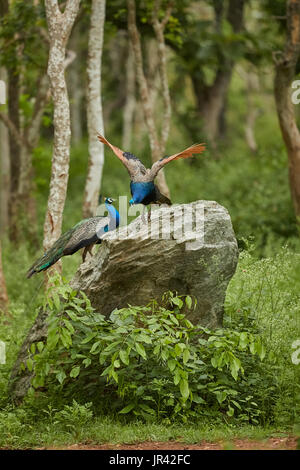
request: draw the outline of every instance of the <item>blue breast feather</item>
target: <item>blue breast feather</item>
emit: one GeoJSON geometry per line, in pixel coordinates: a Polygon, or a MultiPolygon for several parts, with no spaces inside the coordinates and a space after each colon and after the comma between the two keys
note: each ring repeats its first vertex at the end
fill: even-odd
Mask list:
{"type": "Polygon", "coordinates": [[[150,198],[152,199],[151,196],[155,194],[155,186],[153,182],[131,182],[130,185],[131,192],[133,200],[135,204],[141,203],[150,198]]]}
{"type": "Polygon", "coordinates": [[[119,213],[115,208],[115,207],[111,205],[105,204],[108,211],[112,220],[112,224],[107,225],[107,229],[105,226],[104,231],[106,232],[111,229],[110,226],[110,225],[114,228],[117,228],[119,225],[120,221],[120,217],[119,213]]]}

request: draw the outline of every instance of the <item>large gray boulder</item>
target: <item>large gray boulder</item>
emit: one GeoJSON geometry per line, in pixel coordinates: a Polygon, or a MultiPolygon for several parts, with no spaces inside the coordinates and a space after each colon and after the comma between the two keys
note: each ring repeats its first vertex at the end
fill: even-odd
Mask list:
{"type": "Polygon", "coordinates": [[[192,322],[213,328],[222,325],[224,299],[228,283],[235,272],[238,259],[238,249],[228,210],[213,201],[197,201],[190,204],[167,206],[151,212],[151,223],[139,216],[130,224],[106,235],[97,253],[80,266],[71,284],[73,288],[84,291],[97,311],[107,316],[116,308],[121,308],[129,305],[144,305],[152,299],[160,300],[163,293],[169,290],[197,297],[197,306],[193,312],[187,312],[187,316],[192,322]]]}

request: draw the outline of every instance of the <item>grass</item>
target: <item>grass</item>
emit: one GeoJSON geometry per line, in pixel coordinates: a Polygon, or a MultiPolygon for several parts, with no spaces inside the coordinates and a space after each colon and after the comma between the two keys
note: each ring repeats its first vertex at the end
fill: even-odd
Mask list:
{"type": "Polygon", "coordinates": [[[219,440],[226,441],[234,438],[260,440],[272,437],[284,437],[290,434],[289,430],[284,431],[274,428],[265,428],[254,426],[244,426],[240,428],[233,428],[211,424],[203,425],[181,425],[147,424],[138,421],[128,424],[121,423],[109,417],[95,417],[88,423],[79,426],[71,431],[67,430],[63,424],[51,424],[41,421],[34,425],[20,425],[17,434],[15,430],[11,433],[7,432],[6,439],[0,438],[0,446],[18,449],[45,446],[65,446],[78,443],[99,444],[133,444],[145,441],[176,441],[189,444],[198,443],[203,440],[214,442],[219,440]]]}

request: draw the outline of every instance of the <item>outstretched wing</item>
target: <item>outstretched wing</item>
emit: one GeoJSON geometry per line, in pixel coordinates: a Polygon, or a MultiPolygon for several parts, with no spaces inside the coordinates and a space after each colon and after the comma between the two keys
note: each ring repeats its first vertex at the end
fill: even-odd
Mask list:
{"type": "Polygon", "coordinates": [[[194,154],[198,154],[202,153],[205,149],[205,145],[206,144],[203,143],[199,144],[194,144],[181,152],[178,153],[170,156],[167,156],[159,160],[153,164],[151,168],[150,173],[153,179],[155,178],[158,173],[165,165],[171,161],[176,160],[182,158],[188,158],[194,155],[194,154]]]}
{"type": "Polygon", "coordinates": [[[128,152],[123,152],[122,150],[108,142],[102,135],[98,134],[97,137],[100,142],[110,147],[111,149],[127,169],[130,176],[132,180],[133,180],[139,176],[145,175],[147,170],[140,160],[134,155],[128,152]]]}

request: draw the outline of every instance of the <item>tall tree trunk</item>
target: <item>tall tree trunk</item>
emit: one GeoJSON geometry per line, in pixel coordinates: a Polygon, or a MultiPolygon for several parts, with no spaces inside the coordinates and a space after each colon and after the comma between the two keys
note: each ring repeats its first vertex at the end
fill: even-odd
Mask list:
{"type": "Polygon", "coordinates": [[[1,238],[0,241],[0,315],[2,311],[3,312],[6,312],[8,307],[8,297],[7,292],[5,279],[3,271],[2,262],[2,255],[1,238]]]}
{"type": "MultiPolygon", "coordinates": [[[[0,167],[1,171],[0,190],[0,239],[3,235],[8,234],[9,216],[10,183],[10,164],[9,141],[9,135],[8,130],[5,124],[0,120],[0,140],[1,144],[0,151],[0,167]]],[[[0,79],[7,83],[7,76],[5,68],[0,68],[0,79]]]]}
{"type": "Polygon", "coordinates": [[[32,118],[28,126],[23,129],[23,138],[27,144],[21,147],[21,164],[18,193],[19,191],[19,200],[20,214],[24,222],[24,231],[28,237],[32,245],[38,248],[38,237],[37,214],[36,200],[33,194],[35,188],[34,177],[34,171],[32,163],[32,156],[34,148],[37,146],[39,140],[41,123],[44,109],[50,98],[49,85],[49,81],[46,73],[44,70],[38,78],[36,83],[37,93],[35,98],[32,118]]]}
{"type": "MultiPolygon", "coordinates": [[[[20,165],[21,161],[20,156],[20,148],[14,136],[11,131],[9,134],[10,162],[10,190],[9,213],[9,236],[12,242],[17,242],[19,239],[18,213],[19,203],[18,193],[20,173],[20,165]]],[[[8,68],[8,115],[10,120],[18,132],[20,130],[19,107],[19,76],[14,68],[8,68]]]]}
{"type": "Polygon", "coordinates": [[[246,99],[247,109],[245,127],[245,139],[248,146],[250,150],[254,153],[256,153],[258,148],[255,135],[255,123],[258,117],[261,113],[260,109],[257,105],[255,101],[256,95],[259,90],[259,78],[257,74],[250,68],[244,69],[243,67],[239,67],[238,70],[239,75],[244,79],[246,88],[246,99]]]}
{"type": "Polygon", "coordinates": [[[132,132],[134,113],[136,104],[135,89],[135,79],[134,60],[132,48],[130,41],[128,41],[128,55],[126,65],[126,100],[125,105],[123,111],[123,125],[122,144],[122,148],[126,151],[130,149],[131,145],[132,132]]]}
{"type": "Polygon", "coordinates": [[[120,109],[124,107],[126,100],[126,89],[124,86],[124,70],[126,66],[127,43],[126,32],[123,30],[119,30],[114,38],[109,42],[108,47],[107,55],[109,59],[109,64],[111,83],[114,90],[114,98],[106,101],[103,111],[104,122],[109,122],[113,113],[120,113],[120,109]]]}
{"type": "Polygon", "coordinates": [[[83,133],[83,127],[81,107],[83,94],[82,81],[81,70],[80,63],[81,65],[80,36],[81,33],[80,28],[80,24],[77,24],[74,28],[72,35],[70,39],[70,48],[76,52],[76,58],[73,63],[68,72],[68,82],[70,93],[70,103],[71,125],[72,143],[77,144],[81,141],[83,133]]]}
{"type": "Polygon", "coordinates": [[[291,83],[296,74],[296,66],[300,53],[300,0],[289,0],[287,3],[287,35],[286,44],[284,52],[274,55],[275,63],[275,77],[274,88],[276,107],[282,135],[287,149],[289,165],[289,179],[292,199],[297,220],[300,222],[300,133],[297,126],[294,108],[291,97],[291,83]]]}
{"type": "MultiPolygon", "coordinates": [[[[48,26],[50,41],[50,46],[48,68],[48,75],[50,80],[51,92],[54,105],[54,141],[52,161],[52,167],[49,196],[44,227],[44,249],[48,250],[53,243],[58,239],[61,233],[62,220],[67,188],[69,169],[70,145],[70,114],[69,103],[64,71],[65,65],[66,45],[72,28],[79,9],[80,0],[67,0],[64,13],[61,12],[57,0],[45,0],[47,22],[48,26]]],[[[62,266],[56,262],[56,270],[60,270],[62,266]]]]}
{"type": "MultiPolygon", "coordinates": [[[[170,121],[170,102],[166,102],[169,98],[166,70],[165,47],[163,32],[171,13],[170,6],[167,10],[163,20],[159,23],[158,16],[161,1],[157,0],[155,2],[152,21],[158,44],[158,53],[160,61],[159,65],[162,83],[164,106],[163,127],[161,141],[155,124],[153,105],[150,98],[149,87],[143,69],[143,59],[141,43],[139,32],[136,25],[136,7],[135,0],[127,0],[128,12],[128,28],[134,55],[137,78],[141,100],[143,108],[144,116],[149,136],[152,160],[154,162],[162,158],[165,148],[166,140],[168,133],[170,121]]],[[[165,195],[170,198],[170,192],[166,181],[164,172],[161,170],[157,176],[157,184],[161,192],[165,195]]]]}
{"type": "Polygon", "coordinates": [[[104,134],[101,93],[101,65],[103,45],[103,40],[105,17],[105,0],[92,0],[91,22],[89,36],[87,74],[88,78],[87,101],[87,115],[89,146],[89,153],[88,172],[86,182],[83,209],[83,213],[84,217],[89,217],[95,214],[97,209],[104,162],[104,145],[100,143],[96,137],[98,133],[104,134]]]}
{"type": "MultiPolygon", "coordinates": [[[[43,70],[37,81],[36,86],[37,93],[34,105],[32,118],[29,124],[25,127],[23,121],[20,117],[19,106],[19,97],[21,92],[20,83],[20,71],[25,68],[21,66],[17,67],[13,66],[8,68],[8,114],[0,113],[0,119],[5,124],[9,131],[10,163],[10,186],[9,209],[9,227],[10,239],[16,242],[20,240],[21,236],[27,240],[28,239],[36,245],[38,245],[37,232],[36,202],[32,194],[33,180],[32,157],[32,151],[38,142],[40,125],[45,105],[48,99],[48,92],[49,88],[47,76],[43,70]]],[[[22,64],[22,54],[24,43],[15,48],[14,52],[17,62],[22,64]]],[[[0,15],[7,14],[9,5],[7,0],[3,0],[0,4],[0,15]]],[[[17,36],[18,32],[14,34],[17,36]]]]}
{"type": "Polygon", "coordinates": [[[160,77],[159,60],[157,48],[157,42],[155,38],[145,38],[143,46],[142,44],[142,49],[145,49],[145,74],[147,81],[149,92],[149,98],[152,105],[152,109],[155,110],[156,105],[160,92],[160,77]]]}
{"type": "MultiPolygon", "coordinates": [[[[34,181],[34,170],[32,164],[32,154],[39,141],[41,123],[44,109],[51,96],[49,85],[49,80],[45,70],[41,70],[41,72],[37,78],[35,88],[37,91],[34,101],[33,111],[30,122],[26,125],[20,125],[19,115],[17,115],[18,122],[12,120],[9,115],[0,112],[0,119],[7,126],[13,139],[14,144],[18,149],[20,158],[14,174],[18,173],[14,186],[14,196],[10,198],[11,202],[15,197],[16,201],[12,206],[14,220],[16,220],[16,229],[22,233],[23,239],[30,240],[31,245],[38,246],[37,223],[37,214],[36,201],[33,193],[35,188],[34,181]]],[[[76,55],[71,51],[67,51],[67,55],[64,59],[64,69],[72,62],[76,55]]],[[[49,45],[50,39],[46,31],[41,29],[43,40],[49,45]]],[[[19,112],[19,108],[15,107],[15,116],[19,112]]],[[[16,241],[21,237],[16,236],[16,241]]],[[[11,161],[15,163],[12,158],[11,161]]]]}
{"type": "Polygon", "coordinates": [[[214,145],[220,134],[220,129],[221,115],[224,109],[226,96],[230,84],[232,73],[232,69],[229,65],[226,70],[220,69],[217,73],[214,83],[210,86],[206,86],[196,77],[192,77],[192,82],[194,86],[194,90],[196,95],[197,108],[199,115],[202,119],[204,132],[211,144],[214,145]]]}
{"type": "MultiPolygon", "coordinates": [[[[18,204],[18,189],[20,169],[20,152],[18,143],[11,128],[9,130],[9,142],[7,142],[7,134],[2,126],[1,135],[1,144],[2,148],[1,153],[2,157],[1,184],[9,184],[9,187],[1,187],[1,218],[4,217],[2,221],[8,229],[8,234],[11,240],[15,242],[19,239],[17,210],[18,204]],[[9,168],[7,168],[7,151],[9,151],[9,168]]],[[[18,131],[20,126],[19,113],[19,78],[15,66],[8,67],[6,74],[3,68],[1,73],[5,75],[4,79],[7,84],[8,118],[14,128],[18,131]]],[[[3,0],[0,3],[0,16],[1,18],[9,12],[9,4],[8,0],[3,0]]],[[[17,54],[16,49],[13,53],[17,54]]]]}
{"type": "MultiPolygon", "coordinates": [[[[8,129],[4,123],[0,121],[0,169],[1,173],[0,188],[0,240],[4,234],[8,234],[9,218],[10,185],[10,160],[9,137],[8,129]]],[[[0,19],[8,12],[8,0],[3,0],[0,3],[0,19]]],[[[8,80],[6,68],[0,67],[0,81],[1,79],[6,85],[8,80]]],[[[7,96],[5,96],[4,102],[6,102],[7,96]]],[[[7,93],[6,86],[5,88],[5,93],[7,93]]]]}
{"type": "MultiPolygon", "coordinates": [[[[13,191],[13,195],[10,194],[10,202],[12,206],[11,211],[16,222],[15,241],[17,241],[22,237],[18,235],[22,230],[22,236],[27,240],[29,239],[33,244],[38,245],[37,232],[36,202],[32,192],[34,188],[32,160],[32,154],[34,149],[38,143],[41,122],[45,106],[50,97],[48,79],[46,74],[43,71],[38,78],[36,84],[37,94],[35,98],[32,117],[29,124],[24,127],[24,125],[17,128],[16,124],[7,114],[0,112],[0,118],[10,132],[14,142],[14,146],[18,149],[19,155],[18,166],[14,169],[15,181],[9,185],[13,186],[13,190],[10,187],[10,193],[13,191]],[[13,206],[11,201],[14,201],[13,206]]],[[[16,165],[12,156],[11,163],[16,165]]],[[[14,110],[19,113],[19,108],[14,110]]]]}
{"type": "MultiPolygon", "coordinates": [[[[211,85],[206,85],[203,74],[199,73],[199,70],[191,77],[196,98],[196,102],[198,113],[202,120],[205,134],[212,145],[215,146],[217,140],[222,133],[222,129],[220,128],[220,124],[224,123],[224,115],[222,115],[226,106],[226,99],[231,79],[234,66],[234,62],[230,57],[226,56],[221,59],[219,65],[214,81],[211,85]]],[[[243,26],[243,21],[245,0],[229,0],[226,18],[235,33],[241,32],[243,26]]],[[[224,7],[219,0],[214,1],[216,32],[220,34],[221,28],[221,22],[224,11],[224,7]]]]}

